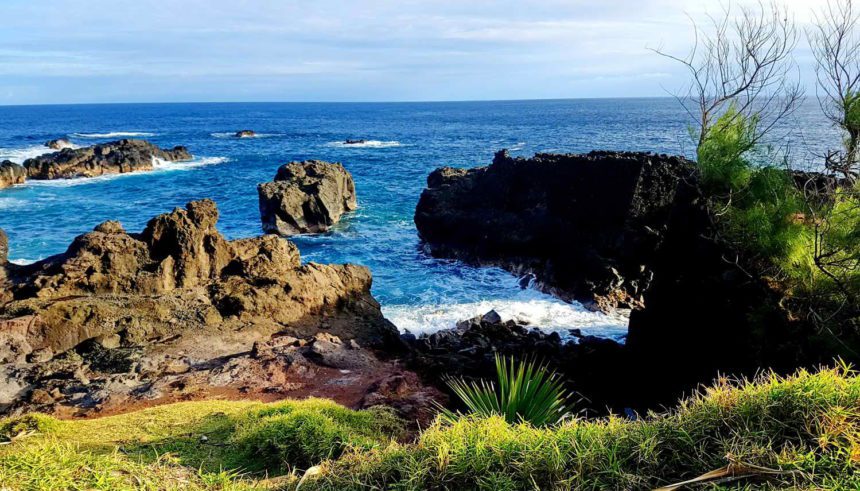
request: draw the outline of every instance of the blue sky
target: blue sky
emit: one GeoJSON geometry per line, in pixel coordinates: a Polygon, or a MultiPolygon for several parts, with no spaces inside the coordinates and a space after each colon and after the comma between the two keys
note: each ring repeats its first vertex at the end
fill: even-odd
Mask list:
{"type": "MultiPolygon", "coordinates": [[[[703,2],[717,7],[717,1],[669,0],[582,1],[578,0],[339,1],[321,0],[287,1],[261,0],[0,0],[0,104],[115,102],[238,101],[371,101],[509,99],[634,96],[659,96],[676,87],[683,74],[677,66],[645,49],[650,46],[684,53],[691,41],[690,25],[685,13],[699,19],[704,13],[703,2]]],[[[802,24],[809,18],[809,9],[824,0],[788,0],[802,24]]],[[[797,60],[809,78],[808,51],[802,41],[797,60]]]]}

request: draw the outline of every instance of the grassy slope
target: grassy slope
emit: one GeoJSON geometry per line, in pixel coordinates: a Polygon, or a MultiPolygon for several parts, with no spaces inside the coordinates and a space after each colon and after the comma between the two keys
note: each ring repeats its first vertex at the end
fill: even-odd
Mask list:
{"type": "Polygon", "coordinates": [[[437,424],[425,430],[414,444],[392,443],[401,430],[388,412],[353,412],[323,400],[270,404],[219,401],[184,403],[89,421],[58,421],[43,416],[0,422],[0,436],[19,435],[11,444],[0,446],[0,483],[10,489],[295,489],[299,479],[288,472],[291,463],[303,468],[322,461],[301,489],[476,489],[645,489],[685,479],[726,465],[731,460],[785,471],[767,480],[744,479],[730,484],[739,489],[860,489],[860,375],[840,369],[811,374],[802,371],[787,380],[771,376],[737,386],[724,381],[669,413],[632,421],[616,418],[593,421],[575,420],[547,429],[505,424],[501,419],[463,420],[453,425],[437,424]]]}

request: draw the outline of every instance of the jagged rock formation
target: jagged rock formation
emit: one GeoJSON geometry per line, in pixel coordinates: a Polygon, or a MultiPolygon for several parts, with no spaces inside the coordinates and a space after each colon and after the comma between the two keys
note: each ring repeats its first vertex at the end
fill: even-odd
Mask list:
{"type": "Polygon", "coordinates": [[[51,149],[58,150],[69,148],[74,148],[74,146],[69,140],[63,138],[50,140],[45,143],[45,146],[51,149]]]}
{"type": "MultiPolygon", "coordinates": [[[[560,361],[560,365],[572,378],[583,381],[577,374],[591,364],[598,367],[584,383],[596,384],[598,397],[619,410],[628,407],[648,408],[667,403],[721,374],[751,375],[764,366],[786,371],[829,361],[835,351],[780,306],[781,295],[764,274],[738,261],[738,253],[720,239],[698,185],[694,164],[682,158],[640,153],[593,152],[586,155],[537,155],[531,159],[514,159],[500,152],[490,167],[466,170],[443,168],[432,173],[417,208],[415,222],[431,253],[486,264],[499,264],[517,273],[532,273],[546,289],[563,297],[594,298],[602,308],[625,304],[632,307],[627,341],[620,354],[600,355],[575,366],[560,361]],[[600,393],[599,386],[613,387],[613,393],[600,393]]],[[[539,350],[526,343],[520,353],[539,350]]]]}
{"type": "Polygon", "coordinates": [[[24,184],[27,174],[26,170],[20,165],[8,160],[0,162],[0,189],[12,186],[18,184],[24,184]]]}
{"type": "Polygon", "coordinates": [[[563,297],[596,302],[600,307],[639,306],[653,275],[649,266],[663,238],[667,218],[678,184],[692,175],[692,164],[683,158],[641,153],[594,152],[584,155],[539,154],[530,159],[512,158],[504,151],[498,153],[491,166],[472,169],[441,168],[431,173],[416,209],[415,222],[421,237],[432,255],[454,257],[481,264],[499,265],[521,275],[533,274],[544,288],[563,297]]]}
{"type": "Polygon", "coordinates": [[[189,161],[192,157],[185,147],[178,146],[168,150],[162,149],[146,141],[125,139],[117,141],[77,149],[67,148],[57,152],[26,160],[24,164],[29,179],[59,179],[81,177],[93,177],[103,175],[152,170],[155,158],[170,161],[189,161]]]}
{"type": "Polygon", "coordinates": [[[267,339],[275,333],[306,339],[324,331],[347,342],[355,341],[366,347],[381,347],[399,343],[397,330],[381,316],[378,304],[370,294],[371,276],[367,268],[351,265],[301,264],[296,245],[273,235],[228,241],[217,230],[218,210],[213,202],[205,199],[152,219],[141,234],[128,234],[118,222],[106,222],[74,240],[66,253],[24,267],[0,261],[0,287],[0,362],[0,406],[16,401],[56,371],[45,364],[57,357],[74,372],[80,369],[87,379],[95,361],[80,354],[92,352],[87,343],[103,346],[98,363],[137,382],[130,385],[152,383],[162,374],[202,364],[210,368],[251,349],[252,343],[267,339]],[[138,353],[133,361],[114,367],[114,360],[127,358],[126,351],[138,353]],[[174,363],[179,355],[187,359],[183,368],[174,363]],[[149,375],[140,379],[142,366],[149,375]]]}
{"type": "Polygon", "coordinates": [[[260,212],[264,231],[285,236],[307,233],[318,233],[325,232],[338,221],[343,214],[357,208],[355,188],[352,177],[341,164],[313,160],[302,162],[294,162],[281,166],[278,170],[273,182],[262,183],[258,187],[260,212]]]}

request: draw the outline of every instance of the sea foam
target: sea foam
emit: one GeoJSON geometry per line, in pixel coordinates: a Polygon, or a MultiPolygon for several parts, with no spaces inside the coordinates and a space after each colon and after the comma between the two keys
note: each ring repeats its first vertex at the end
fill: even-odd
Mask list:
{"type": "Polygon", "coordinates": [[[573,340],[570,329],[579,329],[583,335],[593,335],[623,341],[627,333],[627,319],[620,316],[613,316],[587,310],[578,303],[567,303],[531,290],[524,290],[522,294],[518,295],[513,299],[487,300],[447,304],[423,305],[383,305],[382,313],[403,332],[408,331],[417,335],[455,327],[457,322],[478,316],[494,310],[505,320],[514,320],[547,333],[556,332],[564,339],[573,340]]]}
{"type": "Polygon", "coordinates": [[[103,138],[132,137],[148,137],[155,136],[155,133],[145,132],[117,131],[119,132],[95,133],[74,133],[70,136],[81,138],[92,138],[96,139],[103,138]]]}
{"type": "Polygon", "coordinates": [[[59,150],[55,150],[43,145],[36,145],[20,148],[0,148],[0,161],[9,160],[16,163],[21,164],[28,159],[51,153],[57,152],[59,150]]]}
{"type": "Polygon", "coordinates": [[[199,157],[189,161],[185,161],[173,162],[160,159],[153,157],[153,171],[142,171],[117,174],[111,174],[87,178],[84,177],[78,178],[47,180],[28,180],[23,186],[42,187],[72,187],[98,183],[132,176],[145,175],[176,171],[186,171],[205,166],[219,164],[229,161],[227,157],[199,157]]]}
{"type": "Polygon", "coordinates": [[[342,141],[333,142],[329,142],[328,146],[343,148],[382,148],[397,147],[401,146],[401,142],[396,141],[367,140],[362,143],[348,144],[342,141]]]}

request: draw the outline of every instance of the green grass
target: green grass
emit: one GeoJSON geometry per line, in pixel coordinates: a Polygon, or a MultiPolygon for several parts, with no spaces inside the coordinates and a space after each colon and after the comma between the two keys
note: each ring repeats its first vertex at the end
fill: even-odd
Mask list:
{"type": "Polygon", "coordinates": [[[269,404],[219,401],[181,403],[94,420],[60,421],[39,414],[0,421],[0,442],[14,440],[0,447],[0,489],[26,490],[223,489],[296,489],[306,466],[315,465],[300,489],[496,489],[648,489],[688,479],[732,463],[777,469],[781,474],[764,479],[746,479],[697,489],[860,489],[860,376],[843,367],[812,373],[802,371],[787,379],[768,374],[752,382],[721,381],[671,411],[632,420],[617,417],[567,420],[557,425],[540,427],[525,423],[508,423],[501,417],[466,417],[450,423],[440,419],[410,443],[397,443],[401,427],[388,411],[351,411],[328,401],[315,400],[269,404]]]}
{"type": "Polygon", "coordinates": [[[399,423],[388,410],[353,411],[326,400],[311,399],[270,404],[226,401],[189,402],[158,407],[122,415],[90,420],[62,421],[43,415],[32,415],[0,421],[0,442],[13,441],[0,447],[0,489],[46,490],[219,489],[276,489],[296,480],[292,467],[303,468],[324,458],[337,456],[347,448],[368,449],[386,444],[401,432],[399,423]]]}
{"type": "Polygon", "coordinates": [[[636,421],[614,417],[597,420],[572,420],[551,428],[507,423],[500,417],[464,419],[451,424],[440,422],[424,431],[417,442],[368,452],[348,453],[338,460],[325,463],[308,488],[333,489],[648,489],[685,480],[734,462],[780,470],[781,474],[767,481],[743,480],[734,489],[860,489],[860,377],[839,368],[813,374],[802,371],[787,380],[770,374],[754,382],[732,383],[724,380],[666,414],[653,414],[636,421]]]}

